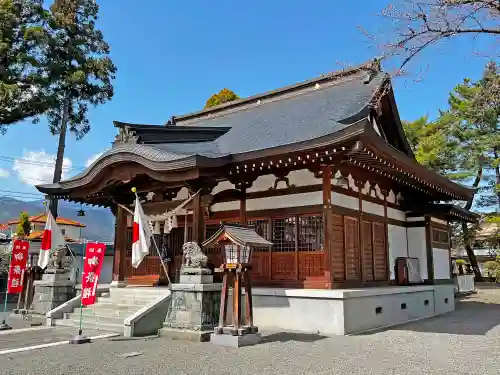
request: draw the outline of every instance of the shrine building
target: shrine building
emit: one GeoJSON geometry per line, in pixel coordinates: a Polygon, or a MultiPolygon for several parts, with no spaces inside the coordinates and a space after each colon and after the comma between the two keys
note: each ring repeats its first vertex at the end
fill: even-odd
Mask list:
{"type": "MultiPolygon", "coordinates": [[[[116,217],[115,248],[113,279],[116,285],[160,285],[166,282],[158,253],[154,248],[137,269],[131,267],[131,215],[124,207],[133,208],[135,197],[130,188],[136,187],[146,213],[155,223],[157,243],[164,244],[170,255],[169,272],[173,281],[181,264],[181,246],[187,240],[200,244],[218,230],[221,222],[250,224],[273,246],[254,250],[251,258],[255,317],[257,326],[342,334],[351,333],[443,313],[455,309],[450,262],[450,221],[475,221],[477,216],[449,203],[470,199],[474,191],[451,181],[417,163],[402,127],[389,74],[382,71],[378,61],[371,62],[250,97],[179,116],[173,116],[163,125],[133,124],[115,121],[118,133],[111,148],[79,175],[59,183],[37,186],[38,190],[50,197],[81,203],[109,207],[116,217]],[[177,217],[177,227],[164,234],[164,214],[178,206],[191,195],[196,195],[177,217]]],[[[221,265],[223,251],[217,247],[203,249],[213,267],[221,265]]]]}

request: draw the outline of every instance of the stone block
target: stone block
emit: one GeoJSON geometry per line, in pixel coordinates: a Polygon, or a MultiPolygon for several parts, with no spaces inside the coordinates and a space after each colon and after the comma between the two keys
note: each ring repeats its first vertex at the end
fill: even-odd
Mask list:
{"type": "Polygon", "coordinates": [[[213,275],[201,274],[198,275],[194,274],[181,274],[180,276],[179,283],[182,284],[209,284],[213,283],[213,275]]]}
{"type": "Polygon", "coordinates": [[[163,328],[159,330],[159,335],[173,339],[185,339],[191,341],[207,341],[215,325],[218,321],[221,285],[219,284],[174,284],[172,287],[172,296],[166,318],[163,324],[163,328]]]}
{"type": "Polygon", "coordinates": [[[257,333],[253,334],[238,335],[236,336],[225,334],[218,334],[212,333],[210,336],[210,342],[215,345],[221,346],[232,347],[238,347],[254,345],[261,343],[262,339],[261,335],[257,333]]]}
{"type": "Polygon", "coordinates": [[[173,340],[178,340],[196,342],[206,342],[210,340],[210,336],[213,332],[212,330],[206,331],[199,331],[184,329],[167,328],[163,328],[158,331],[159,337],[165,338],[173,340]]]}

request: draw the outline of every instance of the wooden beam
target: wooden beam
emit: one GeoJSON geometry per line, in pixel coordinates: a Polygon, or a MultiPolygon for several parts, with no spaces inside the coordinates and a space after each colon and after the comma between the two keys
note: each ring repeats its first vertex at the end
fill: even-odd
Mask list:
{"type": "Polygon", "coordinates": [[[246,203],[246,189],[244,188],[241,189],[240,206],[240,224],[247,224],[247,220],[246,203]]]}
{"type": "Polygon", "coordinates": [[[427,261],[428,275],[428,280],[432,282],[434,281],[433,253],[432,244],[432,232],[431,219],[428,215],[425,218],[425,224],[426,246],[427,261]]]}
{"type": "Polygon", "coordinates": [[[203,242],[204,238],[205,220],[204,213],[204,209],[202,205],[202,198],[200,194],[199,194],[194,197],[192,201],[193,207],[193,221],[192,226],[193,224],[192,235],[192,240],[200,244],[203,242]]]}
{"type": "Polygon", "coordinates": [[[322,166],[323,190],[323,224],[324,246],[324,274],[330,285],[333,283],[332,262],[332,242],[333,230],[331,217],[332,213],[331,197],[332,191],[332,168],[330,165],[322,166]]]}
{"type": "Polygon", "coordinates": [[[127,212],[123,208],[118,206],[116,213],[115,237],[114,244],[115,252],[114,250],[113,269],[113,281],[120,282],[124,282],[125,278],[126,268],[126,258],[127,228],[127,212]]]}
{"type": "Polygon", "coordinates": [[[359,263],[360,275],[361,281],[365,281],[365,276],[363,271],[364,259],[364,227],[363,223],[364,219],[363,210],[363,196],[362,191],[364,187],[363,180],[355,182],[357,186],[358,192],[358,200],[359,220],[358,231],[359,253],[359,263]]]}

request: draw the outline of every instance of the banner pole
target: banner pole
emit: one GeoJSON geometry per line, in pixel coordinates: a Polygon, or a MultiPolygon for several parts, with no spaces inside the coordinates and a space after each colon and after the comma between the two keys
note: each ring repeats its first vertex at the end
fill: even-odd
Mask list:
{"type": "Polygon", "coordinates": [[[88,338],[82,335],[83,329],[82,330],[83,320],[83,286],[85,255],[87,245],[87,241],[85,239],[82,254],[82,259],[81,263],[82,267],[81,278],[81,282],[82,288],[80,298],[80,310],[79,329],[78,334],[71,339],[69,341],[70,344],[81,344],[88,343],[90,342],[90,338],[88,338]]]}
{"type": "Polygon", "coordinates": [[[10,276],[10,268],[12,260],[13,244],[13,240],[11,240],[11,247],[9,257],[9,270],[5,292],[4,300],[3,317],[2,322],[0,325],[0,331],[10,330],[13,328],[7,324],[6,321],[7,306],[8,300],[8,288],[10,276]]]}

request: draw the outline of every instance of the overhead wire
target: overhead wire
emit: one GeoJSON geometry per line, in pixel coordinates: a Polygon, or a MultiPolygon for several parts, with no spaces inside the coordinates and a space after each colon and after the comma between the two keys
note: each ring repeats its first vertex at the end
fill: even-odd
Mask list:
{"type": "MultiPolygon", "coordinates": [[[[22,158],[15,158],[7,156],[0,155],[0,162],[9,162],[30,165],[48,167],[52,167],[52,169],[55,165],[55,160],[54,163],[44,162],[22,158]]],[[[64,171],[65,170],[70,170],[81,171],[85,169],[85,167],[77,166],[73,167],[67,167],[63,166],[64,171]]]]}

